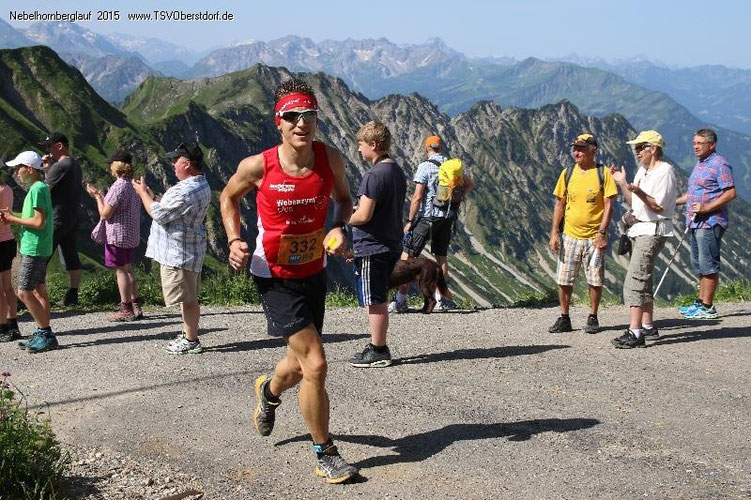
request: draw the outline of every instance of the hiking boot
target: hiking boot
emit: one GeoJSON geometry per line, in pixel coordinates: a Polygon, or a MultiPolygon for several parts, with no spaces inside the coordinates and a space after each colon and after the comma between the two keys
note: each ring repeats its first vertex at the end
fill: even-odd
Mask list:
{"type": "Polygon", "coordinates": [[[78,296],[78,289],[68,288],[63,299],[59,301],[56,305],[58,306],[65,307],[76,305],[79,303],[78,296]]]}
{"type": "Polygon", "coordinates": [[[170,342],[165,349],[169,354],[199,354],[203,352],[203,349],[200,343],[200,340],[191,341],[182,336],[181,337],[170,342]]]}
{"type": "Polygon", "coordinates": [[[257,401],[257,405],[253,413],[253,423],[258,433],[262,436],[269,436],[273,430],[275,419],[275,411],[282,401],[271,401],[266,397],[265,390],[271,379],[265,375],[261,375],[256,380],[254,385],[257,401]]]}
{"type": "Polygon", "coordinates": [[[4,329],[0,332],[0,342],[10,342],[22,338],[20,331],[16,328],[10,328],[4,329]]]}
{"type": "Polygon", "coordinates": [[[136,319],[133,308],[129,304],[127,305],[121,303],[120,307],[118,311],[108,316],[108,321],[113,322],[117,322],[132,321],[136,319]]]}
{"type": "Polygon", "coordinates": [[[349,361],[350,365],[354,367],[386,367],[392,364],[391,354],[387,345],[382,352],[378,352],[370,342],[361,353],[356,353],[349,361]]]}
{"type": "Polygon", "coordinates": [[[589,314],[586,325],[583,331],[588,334],[595,334],[599,332],[600,328],[597,316],[589,314]]]}
{"type": "Polygon", "coordinates": [[[131,303],[135,321],[136,320],[143,319],[144,315],[143,310],[140,304],[136,302],[131,303]]]}
{"type": "Polygon", "coordinates": [[[718,315],[715,307],[714,306],[707,308],[703,303],[695,308],[682,314],[686,319],[715,319],[718,315]]]}
{"type": "Polygon", "coordinates": [[[702,302],[698,299],[694,299],[694,301],[690,304],[686,306],[677,307],[680,314],[684,314],[697,308],[698,306],[702,305],[702,302]]]}
{"type": "Polygon", "coordinates": [[[409,308],[406,302],[400,302],[396,300],[390,302],[388,306],[388,313],[403,313],[408,312],[409,308]]]}
{"type": "Polygon", "coordinates": [[[612,344],[617,348],[624,349],[629,349],[637,347],[645,347],[644,336],[637,338],[630,329],[627,329],[623,335],[619,337],[612,340],[612,344]]]}
{"type": "Polygon", "coordinates": [[[332,446],[318,458],[315,472],[318,477],[325,478],[326,483],[333,484],[343,483],[358,474],[359,470],[354,466],[347,463],[339,454],[335,446],[332,446]]]}
{"type": "Polygon", "coordinates": [[[436,304],[433,310],[436,311],[446,311],[453,310],[458,308],[457,304],[453,300],[445,298],[442,298],[436,302],[436,304]]]}
{"type": "Polygon", "coordinates": [[[40,332],[33,340],[26,344],[26,348],[29,353],[37,353],[55,349],[59,347],[57,339],[52,330],[39,330],[40,332]]]}
{"type": "Polygon", "coordinates": [[[655,340],[659,339],[659,333],[657,328],[655,327],[651,327],[653,328],[642,328],[642,337],[646,340],[655,340]]]}
{"type": "Polygon", "coordinates": [[[568,332],[572,331],[572,327],[570,317],[559,316],[554,325],[549,328],[549,333],[557,333],[568,332]]]}

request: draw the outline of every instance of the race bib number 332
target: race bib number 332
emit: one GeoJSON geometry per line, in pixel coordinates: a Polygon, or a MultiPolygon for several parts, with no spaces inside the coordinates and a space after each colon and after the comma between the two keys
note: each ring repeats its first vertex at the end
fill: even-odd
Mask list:
{"type": "Polygon", "coordinates": [[[322,229],[306,234],[282,235],[278,254],[277,263],[281,265],[303,265],[318,259],[322,256],[323,246],[324,231],[322,229]]]}

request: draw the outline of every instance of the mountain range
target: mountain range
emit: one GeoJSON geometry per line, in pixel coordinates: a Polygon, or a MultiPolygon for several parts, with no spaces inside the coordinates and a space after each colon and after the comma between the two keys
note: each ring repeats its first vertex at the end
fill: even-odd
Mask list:
{"type": "Polygon", "coordinates": [[[432,39],[423,44],[397,45],[386,39],[313,42],[306,38],[289,36],[267,42],[248,42],[214,50],[193,64],[198,55],[178,46],[155,39],[121,35],[103,36],[71,24],[37,23],[15,36],[7,35],[12,28],[0,20],[0,40],[21,40],[25,38],[50,46],[81,71],[99,94],[117,106],[148,77],[161,74],[183,78],[212,77],[246,69],[256,63],[287,68],[292,71],[323,72],[342,78],[349,87],[372,99],[395,93],[420,92],[451,116],[466,111],[477,101],[491,100],[503,106],[536,107],[568,99],[586,114],[603,117],[610,113],[621,113],[638,129],[656,128],[666,137],[668,154],[686,171],[694,165],[691,144],[693,131],[708,126],[716,128],[720,139],[718,150],[728,157],[733,165],[739,194],[751,200],[751,136],[734,130],[749,131],[751,71],[712,66],[689,68],[672,68],[642,60],[609,63],[597,60],[572,59],[578,63],[530,58],[521,61],[505,58],[467,58],[438,39],[432,39]]]}
{"type": "MultiPolygon", "coordinates": [[[[481,101],[453,117],[445,113],[434,103],[419,94],[393,94],[374,100],[350,89],[344,81],[321,72],[294,74],[312,84],[320,103],[319,138],[341,150],[347,162],[347,175],[354,194],[366,168],[357,155],[355,132],[366,121],[377,118],[388,125],[394,138],[393,156],[410,176],[423,157],[421,142],[428,134],[439,133],[450,146],[451,155],[463,158],[477,184],[463,208],[451,251],[451,286],[457,294],[480,305],[507,304],[553,287],[554,259],[546,247],[552,207],[552,188],[562,168],[571,163],[569,140],[585,129],[599,135],[603,160],[626,165],[632,176],[635,168],[633,156],[625,142],[637,132],[622,115],[613,114],[600,118],[583,114],[572,102],[564,100],[535,109],[503,108],[492,101],[481,101]]],[[[105,187],[109,182],[104,158],[119,146],[133,151],[148,181],[158,192],[176,181],[163,155],[181,141],[197,138],[204,149],[207,162],[206,175],[214,193],[206,225],[210,233],[208,272],[220,272],[226,259],[226,242],[218,210],[218,194],[241,159],[278,143],[278,133],[271,120],[274,87],[293,74],[287,70],[260,65],[218,77],[186,81],[174,78],[151,76],[117,109],[100,97],[78,71],[64,62],[53,50],[43,47],[0,50],[0,132],[6,140],[0,147],[0,156],[5,159],[29,146],[52,129],[62,129],[72,139],[74,155],[83,163],[86,179],[105,187]]],[[[733,229],[726,234],[723,245],[723,277],[747,280],[751,251],[744,241],[751,228],[751,207],[740,199],[733,204],[733,229]]],[[[677,265],[664,289],[671,294],[691,291],[696,282],[687,269],[687,245],[682,244],[677,265]]],[[[619,295],[626,261],[621,257],[609,259],[605,290],[612,296],[619,295]]],[[[242,205],[244,237],[253,242],[256,229],[254,199],[250,195],[242,205]]],[[[351,287],[353,275],[343,262],[331,258],[331,281],[351,287]]],[[[96,218],[93,203],[85,196],[87,212],[80,236],[84,242],[96,218]]],[[[85,251],[99,260],[101,249],[89,245],[85,251]]],[[[664,251],[657,268],[663,269],[669,255],[664,251]]],[[[150,221],[144,215],[142,232],[145,237],[150,221]]],[[[587,294],[581,285],[575,292],[587,294]]],[[[673,251],[675,239],[667,245],[673,251]]]]}

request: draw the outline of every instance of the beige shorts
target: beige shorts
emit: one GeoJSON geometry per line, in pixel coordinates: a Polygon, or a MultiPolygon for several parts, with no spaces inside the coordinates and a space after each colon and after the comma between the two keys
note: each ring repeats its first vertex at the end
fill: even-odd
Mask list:
{"type": "Polygon", "coordinates": [[[200,285],[200,272],[195,272],[179,268],[169,266],[161,265],[160,269],[162,289],[165,303],[166,306],[173,306],[184,302],[189,303],[194,302],[198,302],[200,285]]]}
{"type": "Polygon", "coordinates": [[[591,265],[591,258],[595,249],[594,244],[594,239],[584,240],[577,239],[563,234],[558,256],[557,269],[557,284],[565,286],[573,286],[575,282],[581,267],[584,266],[586,279],[589,285],[596,287],[601,287],[604,280],[604,255],[601,255],[599,261],[596,265],[591,265]]]}

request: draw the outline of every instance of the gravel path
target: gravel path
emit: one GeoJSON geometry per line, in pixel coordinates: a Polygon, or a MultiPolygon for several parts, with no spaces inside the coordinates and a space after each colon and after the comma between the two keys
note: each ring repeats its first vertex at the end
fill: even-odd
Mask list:
{"type": "Polygon", "coordinates": [[[449,498],[751,498],[751,304],[721,304],[719,320],[696,322],[679,319],[674,309],[657,311],[662,338],[645,349],[616,350],[608,342],[625,328],[627,308],[614,306],[601,311],[600,321],[609,330],[590,336],[581,331],[587,312],[580,308],[571,313],[577,332],[553,335],[545,332],[556,316],[556,309],[510,309],[392,316],[389,343],[397,364],[387,369],[352,369],[345,361],[368,341],[366,315],[362,309],[331,309],[327,314],[328,389],[331,399],[331,427],[344,457],[361,468],[362,478],[352,485],[329,486],[313,476],[313,454],[292,392],[285,394],[273,434],[266,439],[256,435],[248,418],[254,401],[250,388],[255,376],[270,371],[284,350],[278,341],[265,336],[265,319],[259,308],[205,309],[202,319],[204,354],[180,357],[166,355],[162,346],[179,328],[179,316],[172,310],[153,310],[143,322],[108,324],[105,312],[52,318],[62,349],[35,356],[0,343],[0,365],[26,393],[32,406],[51,413],[55,432],[74,456],[69,495],[92,498],[313,498],[449,498]]]}

